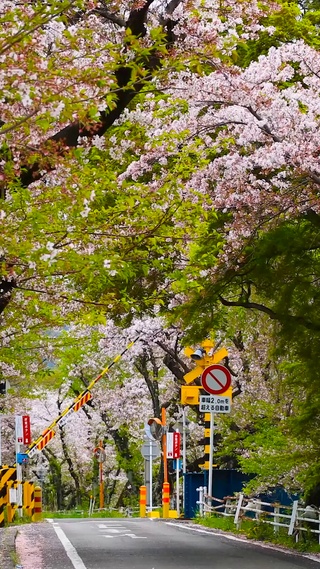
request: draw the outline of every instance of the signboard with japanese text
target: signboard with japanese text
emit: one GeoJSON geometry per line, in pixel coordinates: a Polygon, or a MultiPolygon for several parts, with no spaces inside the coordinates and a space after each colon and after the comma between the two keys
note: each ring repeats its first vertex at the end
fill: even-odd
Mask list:
{"type": "Polygon", "coordinates": [[[28,445],[31,443],[31,433],[30,416],[26,415],[23,415],[22,417],[23,437],[23,444],[28,445]]]}
{"type": "Polygon", "coordinates": [[[16,443],[21,444],[29,445],[31,442],[31,437],[30,418],[27,414],[23,416],[16,416],[15,419],[16,439],[16,443]]]}
{"type": "Polygon", "coordinates": [[[227,396],[219,395],[201,395],[200,398],[199,412],[222,413],[230,413],[231,409],[231,397],[227,396]]]}
{"type": "Polygon", "coordinates": [[[167,444],[167,458],[170,459],[176,459],[180,457],[180,434],[179,430],[174,432],[168,432],[166,436],[167,444]]]}

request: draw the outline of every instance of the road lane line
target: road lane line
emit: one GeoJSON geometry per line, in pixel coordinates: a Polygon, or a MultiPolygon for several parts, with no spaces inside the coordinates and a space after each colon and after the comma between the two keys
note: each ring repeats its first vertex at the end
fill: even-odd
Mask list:
{"type": "Polygon", "coordinates": [[[82,560],[62,529],[58,525],[53,523],[53,527],[65,550],[72,564],[75,569],[87,569],[82,560]]]}

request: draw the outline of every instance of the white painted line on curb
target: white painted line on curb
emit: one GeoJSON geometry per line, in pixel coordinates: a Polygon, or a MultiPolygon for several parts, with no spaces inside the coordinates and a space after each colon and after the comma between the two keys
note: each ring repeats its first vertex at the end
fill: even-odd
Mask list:
{"type": "Polygon", "coordinates": [[[65,550],[72,564],[75,569],[87,569],[82,560],[73,546],[61,528],[56,523],[52,523],[53,527],[65,550]]]}
{"type": "Polygon", "coordinates": [[[239,537],[222,532],[222,533],[218,532],[210,531],[202,529],[192,526],[192,527],[177,523],[167,522],[165,524],[185,529],[194,531],[200,533],[204,533],[209,535],[213,535],[217,537],[223,537],[227,539],[244,543],[250,545],[256,545],[266,549],[271,549],[285,554],[299,556],[303,558],[307,558],[316,562],[320,564],[320,558],[311,554],[302,554],[298,552],[280,548],[276,546],[271,545],[257,541],[244,539],[239,537]]]}

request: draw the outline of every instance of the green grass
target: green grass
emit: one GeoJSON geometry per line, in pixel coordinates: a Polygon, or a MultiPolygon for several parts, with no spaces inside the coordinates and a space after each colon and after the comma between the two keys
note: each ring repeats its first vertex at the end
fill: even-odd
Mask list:
{"type": "Polygon", "coordinates": [[[85,517],[85,518],[89,517],[96,518],[124,518],[125,516],[118,511],[110,510],[105,510],[98,512],[94,512],[90,517],[88,510],[68,510],[62,511],[57,512],[53,511],[43,511],[43,518],[81,518],[85,517]]]}
{"type": "Polygon", "coordinates": [[[216,515],[204,517],[196,517],[193,521],[201,526],[220,530],[246,536],[249,539],[275,544],[284,547],[301,552],[316,553],[320,553],[320,546],[318,542],[318,535],[307,531],[303,532],[298,542],[296,542],[295,537],[287,535],[287,529],[280,527],[278,532],[274,533],[273,526],[263,521],[259,521],[243,520],[239,528],[237,528],[233,521],[233,517],[225,517],[216,515]]]}

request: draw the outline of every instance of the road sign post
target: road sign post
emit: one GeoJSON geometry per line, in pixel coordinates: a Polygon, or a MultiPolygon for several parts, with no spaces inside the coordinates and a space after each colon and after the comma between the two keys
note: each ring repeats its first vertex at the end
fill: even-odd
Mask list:
{"type": "Polygon", "coordinates": [[[15,416],[15,444],[16,462],[17,484],[17,503],[18,507],[19,517],[22,517],[23,512],[22,509],[22,468],[21,463],[18,462],[17,458],[20,453],[21,449],[21,445],[23,441],[23,437],[22,418],[21,416],[15,416]]]}
{"type": "Polygon", "coordinates": [[[22,416],[18,415],[15,418],[15,446],[16,458],[17,480],[18,485],[17,490],[17,500],[19,516],[22,517],[23,513],[22,506],[22,465],[24,462],[23,460],[19,460],[18,457],[21,456],[21,445],[24,444],[25,445],[30,444],[31,440],[30,425],[30,417],[27,415],[22,416]]]}
{"type": "MultiPolygon", "coordinates": [[[[211,339],[206,339],[201,343],[201,347],[197,349],[187,347],[184,351],[185,355],[191,358],[196,365],[196,367],[185,374],[183,378],[187,385],[181,387],[181,405],[197,405],[199,402],[199,392],[202,386],[209,394],[219,394],[224,392],[224,387],[227,391],[231,384],[231,375],[228,369],[223,366],[219,365],[219,362],[225,359],[228,355],[228,351],[225,347],[219,348],[221,342],[214,343],[211,339]],[[205,376],[204,381],[205,385],[191,385],[199,376],[205,376]],[[216,372],[215,376],[209,377],[207,369],[210,369],[216,372]],[[216,390],[211,391],[211,388],[216,390]]],[[[206,442],[208,430],[210,438],[209,445],[205,444],[205,458],[207,451],[207,446],[209,446],[209,461],[206,457],[204,466],[206,469],[209,462],[209,474],[211,481],[211,493],[212,491],[212,473],[214,416],[207,412],[208,417],[205,416],[205,420],[208,424],[205,429],[205,440],[206,442]]],[[[185,448],[185,428],[183,431],[183,472],[186,473],[185,448]]],[[[185,506],[185,486],[184,486],[183,494],[184,508],[185,506]]],[[[185,485],[185,475],[184,477],[184,485],[185,485]]]]}
{"type": "Polygon", "coordinates": [[[166,440],[167,442],[166,446],[167,448],[167,458],[175,460],[176,464],[175,466],[176,472],[176,506],[178,517],[180,514],[180,490],[179,486],[180,478],[180,472],[178,459],[180,458],[181,451],[180,446],[181,448],[181,435],[178,428],[173,432],[167,432],[166,440]]]}
{"type": "MultiPolygon", "coordinates": [[[[212,411],[210,414],[210,432],[209,453],[209,465],[208,486],[208,493],[210,497],[212,496],[213,484],[213,460],[214,438],[214,414],[212,411]]],[[[209,503],[211,506],[211,500],[209,497],[209,503]]]]}
{"type": "Polygon", "coordinates": [[[161,456],[161,452],[160,447],[158,441],[149,438],[145,441],[140,450],[142,455],[145,460],[145,484],[147,491],[147,504],[150,512],[152,512],[153,504],[153,494],[152,490],[153,478],[153,460],[161,456]]]}
{"type": "MultiPolygon", "coordinates": [[[[213,462],[214,440],[214,412],[221,412],[225,413],[230,412],[231,405],[230,398],[226,396],[224,398],[223,394],[227,392],[231,385],[231,373],[226,367],[218,364],[214,364],[207,367],[203,372],[201,378],[202,387],[211,395],[200,397],[200,411],[210,412],[210,428],[209,451],[208,495],[212,498],[213,482],[213,462]]],[[[210,497],[209,500],[211,504],[210,497]]]]}
{"type": "Polygon", "coordinates": [[[181,437],[178,428],[174,434],[175,435],[174,440],[174,451],[176,463],[176,506],[178,517],[180,516],[180,483],[179,485],[180,479],[180,471],[179,467],[180,449],[180,445],[181,437]]]}

